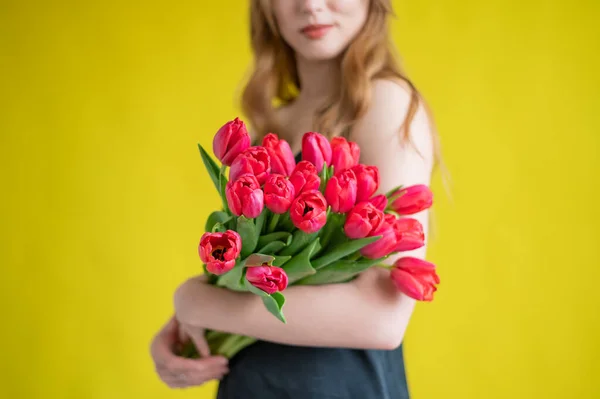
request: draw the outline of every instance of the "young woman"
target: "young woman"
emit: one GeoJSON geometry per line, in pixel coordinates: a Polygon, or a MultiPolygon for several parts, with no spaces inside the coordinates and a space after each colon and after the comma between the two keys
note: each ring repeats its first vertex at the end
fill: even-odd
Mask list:
{"type": "MultiPolygon", "coordinates": [[[[202,277],[192,278],[181,285],[175,294],[175,315],[155,337],[151,349],[159,377],[172,388],[196,386],[212,379],[220,379],[218,398],[303,399],[319,398],[396,399],[409,397],[405,375],[402,341],[416,301],[395,290],[386,270],[372,267],[350,283],[319,286],[291,286],[286,289],[286,324],[281,323],[265,310],[261,300],[253,294],[230,291],[206,284],[202,277]],[[226,359],[210,355],[203,337],[204,328],[257,337],[258,342],[238,353],[228,365],[226,359]],[[177,342],[190,337],[204,356],[194,360],[175,356],[171,350],[177,342]]],[[[388,38],[387,19],[391,13],[390,0],[251,0],[251,34],[255,58],[254,71],[245,89],[242,101],[246,115],[258,141],[268,132],[274,132],[289,142],[296,154],[300,152],[302,135],[311,130],[330,136],[340,135],[359,144],[361,151],[361,163],[377,166],[380,172],[380,193],[400,185],[429,184],[437,153],[436,139],[423,99],[396,65],[388,38]]],[[[428,213],[424,211],[413,216],[422,223],[427,235],[428,213]]],[[[425,257],[424,247],[410,252],[411,256],[425,257]]]]}

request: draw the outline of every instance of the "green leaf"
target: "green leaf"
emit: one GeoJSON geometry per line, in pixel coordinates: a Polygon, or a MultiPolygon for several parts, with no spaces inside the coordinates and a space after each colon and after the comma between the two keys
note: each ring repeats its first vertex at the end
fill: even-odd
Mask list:
{"type": "Polygon", "coordinates": [[[255,223],[255,227],[257,236],[260,237],[261,234],[267,217],[268,211],[269,213],[268,208],[264,207],[264,208],[260,215],[256,218],[255,223]]]}
{"type": "Polygon", "coordinates": [[[206,222],[205,227],[205,231],[212,231],[213,228],[215,224],[220,223],[224,225],[230,220],[233,218],[225,212],[219,211],[213,211],[209,216],[206,222]]]}
{"type": "Polygon", "coordinates": [[[278,224],[278,229],[281,231],[293,232],[296,228],[291,220],[289,211],[287,212],[281,216],[279,221],[278,224]]]}
{"type": "Polygon", "coordinates": [[[204,149],[198,142],[198,146],[201,156],[202,160],[217,191],[220,192],[219,187],[219,174],[220,176],[219,167],[217,164],[204,149]]]}
{"type": "Polygon", "coordinates": [[[385,195],[388,199],[389,200],[394,193],[399,190],[403,187],[403,185],[399,185],[395,187],[388,191],[385,195]]]}
{"type": "Polygon", "coordinates": [[[293,235],[292,241],[290,245],[285,248],[281,251],[280,255],[294,255],[306,247],[310,243],[314,241],[318,236],[319,232],[308,234],[300,230],[296,230],[293,235]]]}
{"type": "Polygon", "coordinates": [[[383,261],[385,257],[383,258],[375,259],[373,260],[369,259],[361,261],[354,261],[340,260],[320,269],[314,274],[296,282],[295,285],[316,285],[338,283],[348,281],[363,271],[383,261]]]}
{"type": "Polygon", "coordinates": [[[229,209],[226,197],[226,188],[228,180],[226,176],[225,175],[226,165],[222,165],[222,166],[219,173],[219,194],[222,201],[223,207],[224,212],[229,212],[229,209]]]}
{"type": "Polygon", "coordinates": [[[285,242],[279,241],[272,241],[263,247],[258,250],[259,253],[270,254],[274,254],[281,250],[287,246],[285,242]]]}
{"type": "Polygon", "coordinates": [[[227,229],[227,227],[223,224],[219,222],[215,224],[214,224],[211,230],[211,232],[225,232],[227,229]]]}
{"type": "Polygon", "coordinates": [[[332,212],[330,206],[328,208],[327,222],[323,228],[320,233],[322,248],[327,248],[331,240],[332,236],[337,236],[341,235],[345,237],[342,227],[345,223],[346,215],[332,212]]]}
{"type": "Polygon", "coordinates": [[[282,267],[284,265],[293,257],[289,256],[275,256],[275,259],[272,264],[274,266],[282,267]]]}
{"type": "Polygon", "coordinates": [[[261,266],[266,264],[267,265],[271,266],[273,261],[275,260],[275,257],[271,255],[259,253],[253,253],[245,259],[245,266],[249,267],[252,266],[261,266]]]}
{"type": "Polygon", "coordinates": [[[338,245],[329,251],[324,255],[312,261],[313,267],[318,270],[346,256],[356,252],[367,245],[376,241],[383,236],[375,236],[373,237],[367,237],[359,239],[350,240],[344,243],[338,245]]]}
{"type": "Polygon", "coordinates": [[[277,225],[280,218],[280,214],[273,213],[268,224],[267,232],[272,232],[276,230],[277,225]]]}
{"type": "Polygon", "coordinates": [[[233,269],[226,273],[219,276],[216,283],[217,286],[224,287],[236,291],[246,291],[242,281],[245,264],[245,261],[238,261],[233,269]]]}
{"type": "Polygon", "coordinates": [[[285,298],[283,294],[279,292],[276,292],[268,296],[262,298],[264,304],[268,311],[284,323],[286,323],[286,320],[282,312],[283,305],[285,304],[285,298]]]}
{"type": "Polygon", "coordinates": [[[268,234],[259,237],[257,247],[261,248],[273,241],[283,241],[287,245],[291,244],[292,238],[292,234],[287,232],[277,232],[268,234]]]}
{"type": "Polygon", "coordinates": [[[321,192],[324,192],[327,182],[330,176],[328,175],[329,169],[326,162],[325,164],[324,162],[323,168],[320,173],[320,186],[319,188],[321,192]]]}
{"type": "Polygon", "coordinates": [[[311,243],[301,252],[290,259],[283,267],[288,277],[288,284],[291,284],[305,277],[315,274],[316,272],[311,263],[310,258],[312,254],[320,249],[319,240],[318,238],[311,243]]]}
{"type": "Polygon", "coordinates": [[[243,216],[239,216],[237,220],[237,231],[241,237],[242,241],[242,247],[241,254],[242,258],[246,257],[253,253],[257,245],[258,237],[256,233],[256,229],[254,219],[248,219],[243,216]]]}

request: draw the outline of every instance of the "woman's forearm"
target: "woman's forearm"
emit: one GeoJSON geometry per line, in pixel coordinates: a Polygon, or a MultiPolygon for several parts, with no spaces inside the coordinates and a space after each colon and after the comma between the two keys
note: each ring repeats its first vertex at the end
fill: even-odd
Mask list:
{"type": "Polygon", "coordinates": [[[290,286],[285,291],[286,302],[283,308],[287,323],[282,323],[266,310],[260,298],[256,295],[244,292],[236,292],[206,284],[196,279],[189,280],[178,289],[175,295],[176,316],[183,322],[200,327],[249,336],[272,342],[304,346],[341,347],[383,349],[392,349],[400,345],[415,302],[394,289],[385,270],[375,268],[366,272],[351,283],[316,286],[290,286]]]}

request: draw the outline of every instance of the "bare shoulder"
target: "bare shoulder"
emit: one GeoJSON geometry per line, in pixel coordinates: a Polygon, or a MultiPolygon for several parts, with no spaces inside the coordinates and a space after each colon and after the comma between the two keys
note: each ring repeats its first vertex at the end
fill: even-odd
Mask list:
{"type": "Polygon", "coordinates": [[[370,104],[365,114],[354,124],[351,135],[353,140],[375,144],[380,143],[396,143],[401,136],[401,131],[405,122],[411,106],[411,101],[416,101],[414,105],[416,111],[410,121],[408,140],[414,144],[429,145],[433,134],[430,123],[430,116],[421,95],[413,99],[413,94],[409,85],[405,82],[386,79],[378,79],[373,81],[370,94],[370,104]]]}
{"type": "Polygon", "coordinates": [[[409,108],[411,99],[411,94],[409,86],[401,82],[384,79],[378,79],[372,82],[370,93],[370,104],[365,114],[360,119],[357,124],[356,134],[360,134],[362,129],[359,127],[367,125],[371,126],[375,125],[379,129],[368,129],[384,132],[400,128],[405,118],[409,108]]]}
{"type": "Polygon", "coordinates": [[[419,176],[405,176],[405,181],[424,180],[424,176],[428,176],[432,166],[433,158],[433,135],[427,110],[423,101],[419,95],[416,99],[416,110],[408,126],[409,136],[404,138],[404,125],[413,100],[413,92],[407,83],[385,79],[378,79],[372,83],[369,108],[361,118],[354,124],[351,134],[351,140],[357,142],[361,149],[361,162],[377,165],[384,174],[392,174],[417,168],[424,172],[419,176]]]}

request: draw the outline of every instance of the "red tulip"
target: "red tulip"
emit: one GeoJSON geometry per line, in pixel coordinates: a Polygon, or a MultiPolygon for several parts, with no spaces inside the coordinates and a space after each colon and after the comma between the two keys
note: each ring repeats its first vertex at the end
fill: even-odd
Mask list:
{"type": "Polygon", "coordinates": [[[378,168],[374,166],[370,166],[359,164],[352,168],[356,176],[358,184],[357,202],[366,201],[376,192],[379,187],[379,173],[378,168]]]}
{"type": "Polygon", "coordinates": [[[435,265],[424,260],[414,257],[404,257],[399,259],[395,262],[394,267],[391,272],[391,277],[394,283],[399,290],[411,298],[421,301],[429,301],[433,300],[433,294],[437,289],[436,284],[440,284],[440,280],[435,270],[435,265]]]}
{"type": "Polygon", "coordinates": [[[307,161],[302,161],[297,164],[289,178],[290,182],[294,185],[296,195],[299,195],[301,192],[314,190],[319,189],[320,185],[320,178],[317,173],[316,167],[311,163],[307,161]]]}
{"type": "Polygon", "coordinates": [[[295,190],[293,185],[285,176],[278,174],[271,174],[267,180],[264,187],[265,204],[269,210],[277,214],[281,214],[286,213],[295,197],[295,190]]]}
{"type": "Polygon", "coordinates": [[[269,294],[282,291],[287,287],[288,281],[288,277],[283,268],[272,266],[268,266],[254,266],[246,268],[246,279],[254,286],[269,294]]]}
{"type": "Polygon", "coordinates": [[[344,227],[344,231],[347,237],[354,239],[362,238],[373,235],[372,232],[376,230],[384,221],[384,215],[382,211],[378,209],[370,202],[361,202],[354,207],[347,215],[344,227]]]}
{"type": "Polygon", "coordinates": [[[284,140],[280,140],[277,135],[273,133],[268,133],[263,139],[262,145],[265,147],[269,155],[271,163],[271,169],[272,173],[283,174],[281,175],[290,176],[296,165],[295,158],[288,142],[284,140]]]}
{"type": "Polygon", "coordinates": [[[270,158],[267,151],[264,147],[254,146],[246,149],[236,157],[231,166],[229,174],[229,180],[235,180],[242,175],[248,173],[255,175],[260,185],[263,185],[271,171],[270,158]]]}
{"type": "Polygon", "coordinates": [[[302,144],[302,158],[314,164],[319,174],[322,170],[324,164],[331,165],[332,151],[331,146],[326,137],[318,133],[312,132],[308,132],[303,135],[302,144]]]}
{"type": "Polygon", "coordinates": [[[233,121],[229,121],[218,130],[213,140],[213,151],[216,157],[220,160],[222,164],[229,166],[239,154],[250,146],[250,138],[245,125],[239,118],[235,118],[233,121]]]}
{"type": "Polygon", "coordinates": [[[235,266],[236,260],[240,253],[242,246],[241,236],[236,232],[232,230],[227,230],[226,232],[204,233],[201,238],[198,249],[199,255],[203,263],[205,263],[207,270],[211,273],[219,275],[226,273],[235,266]]]}
{"type": "Polygon", "coordinates": [[[398,218],[387,213],[386,218],[393,228],[396,236],[396,246],[395,251],[400,252],[413,250],[424,246],[425,238],[423,227],[418,220],[411,218],[398,218]]]}
{"type": "Polygon", "coordinates": [[[392,196],[401,195],[392,202],[391,206],[394,211],[401,215],[411,215],[431,207],[433,200],[433,194],[427,185],[413,185],[396,191],[392,196]]]}
{"type": "Polygon", "coordinates": [[[396,243],[396,236],[392,225],[385,220],[377,228],[368,235],[371,236],[383,236],[376,241],[363,247],[359,252],[365,257],[371,259],[377,259],[388,255],[395,251],[396,243]]]}
{"type": "Polygon", "coordinates": [[[302,192],[292,203],[290,209],[290,218],[295,227],[307,233],[314,233],[321,229],[325,224],[327,220],[327,203],[320,191],[316,190],[302,192]]]}
{"type": "Polygon", "coordinates": [[[350,168],[358,164],[360,156],[360,147],[354,142],[349,142],[343,137],[334,137],[331,141],[332,156],[331,163],[334,167],[334,174],[350,168]]]}
{"type": "Polygon", "coordinates": [[[248,173],[241,176],[236,180],[228,182],[226,186],[226,196],[228,205],[232,213],[237,216],[243,215],[247,218],[255,218],[260,215],[264,207],[264,196],[257,179],[253,174],[248,173]]]}
{"type": "Polygon", "coordinates": [[[355,174],[351,169],[347,169],[339,173],[336,173],[327,183],[325,191],[325,197],[333,212],[340,213],[345,213],[351,210],[354,206],[356,202],[357,190],[357,183],[355,174]]]}
{"type": "Polygon", "coordinates": [[[369,202],[373,204],[376,208],[382,211],[386,209],[388,203],[388,199],[387,198],[384,194],[381,194],[376,196],[369,199],[369,202]]]}

